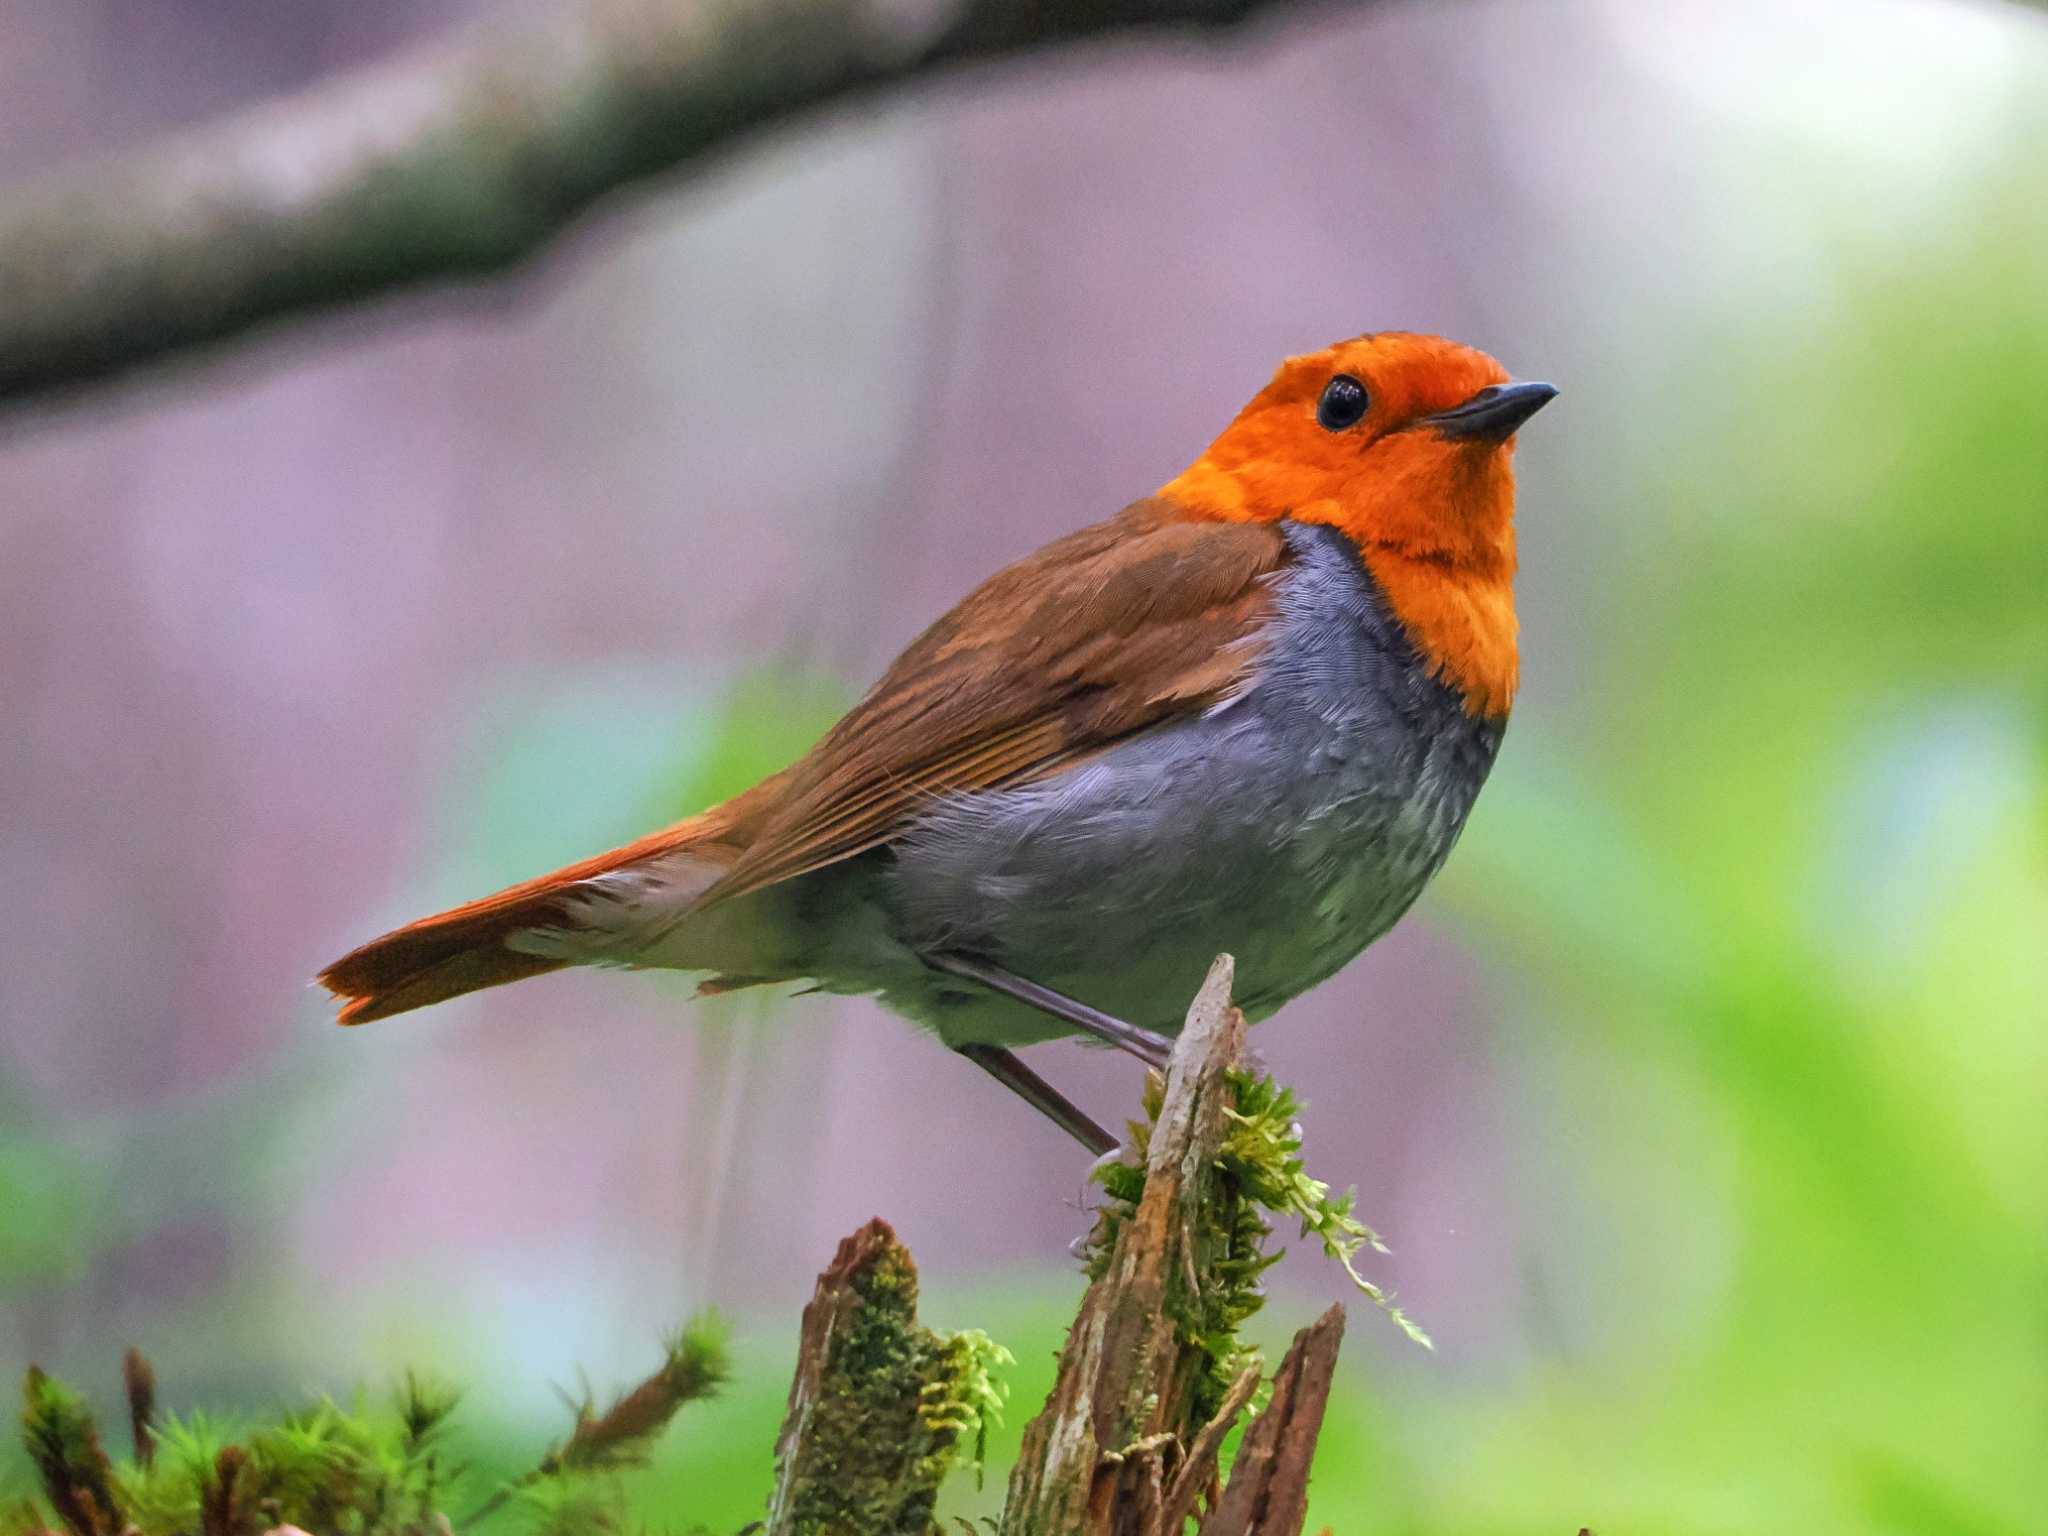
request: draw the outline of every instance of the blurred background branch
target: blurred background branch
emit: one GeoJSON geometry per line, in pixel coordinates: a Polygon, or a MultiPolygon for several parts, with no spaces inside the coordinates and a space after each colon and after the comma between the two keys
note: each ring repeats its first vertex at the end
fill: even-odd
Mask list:
{"type": "Polygon", "coordinates": [[[90,381],[278,319],[362,300],[397,288],[496,275],[527,258],[595,201],[619,187],[700,158],[748,132],[864,88],[904,81],[939,68],[1119,31],[1232,24],[1280,0],[625,0],[585,0],[543,23],[508,32],[488,28],[219,123],[113,163],[71,172],[15,198],[0,216],[0,402],[90,381]]]}

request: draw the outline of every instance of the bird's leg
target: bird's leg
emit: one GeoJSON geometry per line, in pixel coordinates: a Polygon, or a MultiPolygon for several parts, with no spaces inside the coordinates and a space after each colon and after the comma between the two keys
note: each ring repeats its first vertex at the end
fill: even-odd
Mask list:
{"type": "Polygon", "coordinates": [[[1167,1037],[1128,1023],[1043,986],[985,962],[954,954],[936,953],[922,957],[936,969],[974,981],[1067,1023],[1138,1058],[1149,1066],[1164,1072],[1173,1043],[1167,1037]]]}
{"type": "Polygon", "coordinates": [[[1119,1142],[1008,1049],[988,1044],[968,1044],[955,1047],[956,1052],[976,1064],[1026,1101],[1099,1158],[1118,1152],[1119,1142]]]}

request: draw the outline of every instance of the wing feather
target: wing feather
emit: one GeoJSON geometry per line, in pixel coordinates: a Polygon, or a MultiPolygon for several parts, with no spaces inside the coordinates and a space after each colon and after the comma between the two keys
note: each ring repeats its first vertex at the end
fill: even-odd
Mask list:
{"type": "Polygon", "coordinates": [[[936,797],[1041,777],[1139,730],[1213,706],[1243,684],[1256,660],[1258,636],[1272,605],[1271,577],[1289,558],[1285,538],[1273,525],[1191,521],[1170,504],[1153,498],[1054,543],[991,577],[909,646],[861,702],[789,774],[783,790],[743,834],[744,853],[696,905],[700,909],[851,857],[887,842],[936,797]]]}

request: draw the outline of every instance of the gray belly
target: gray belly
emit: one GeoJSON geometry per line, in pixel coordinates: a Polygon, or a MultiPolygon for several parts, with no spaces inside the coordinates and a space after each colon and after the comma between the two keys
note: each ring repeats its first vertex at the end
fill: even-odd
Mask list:
{"type": "MultiPolygon", "coordinates": [[[[1395,923],[1448,855],[1496,753],[1501,725],[1471,718],[1454,692],[1428,678],[1351,548],[1330,531],[1288,525],[1298,560],[1283,580],[1260,672],[1248,691],[1204,716],[1149,731],[1043,783],[958,797],[937,805],[880,859],[859,861],[891,941],[909,953],[946,949],[975,955],[1154,1030],[1172,1031],[1216,952],[1236,956],[1239,1002],[1256,1019],[1329,976],[1395,923]]],[[[887,1003],[937,1030],[950,1044],[983,1039],[1014,1044],[1067,1032],[1054,1021],[916,966],[889,965],[876,979],[887,1003]]]]}

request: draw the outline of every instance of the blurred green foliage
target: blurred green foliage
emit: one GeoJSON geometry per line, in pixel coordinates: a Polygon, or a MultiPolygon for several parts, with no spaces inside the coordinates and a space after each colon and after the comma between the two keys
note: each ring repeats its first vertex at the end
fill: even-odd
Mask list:
{"type": "Polygon", "coordinates": [[[1844,257],[1840,310],[1803,326],[1739,336],[1693,375],[1695,410],[1664,412],[1624,479],[1665,504],[1610,509],[1619,559],[1589,651],[1607,661],[1578,720],[1520,718],[1442,891],[1540,992],[1500,1024],[1575,1144],[1543,1165],[1574,1174],[1571,1266],[1594,1275],[1610,1321],[1501,1389],[1404,1399],[1401,1425],[1359,1403],[1360,1458],[1326,1457],[1318,1508],[1371,1512],[1355,1529],[1940,1532],[1971,1536],[2041,1529],[2048,1487],[2048,753],[2048,319],[2037,262],[2048,228],[2037,165],[1991,188],[1947,243],[1880,271],[1844,257]]]}

